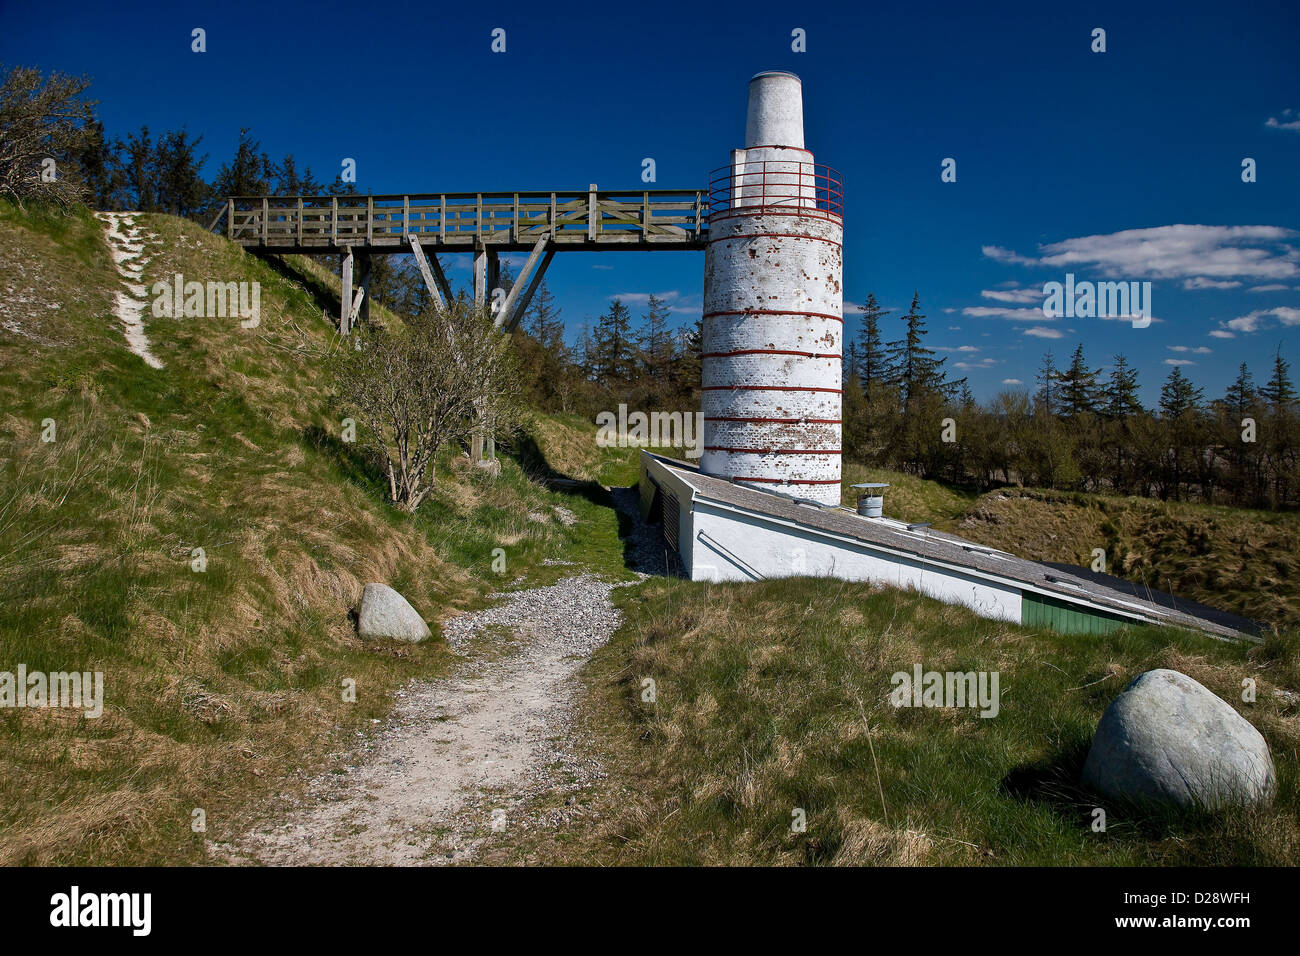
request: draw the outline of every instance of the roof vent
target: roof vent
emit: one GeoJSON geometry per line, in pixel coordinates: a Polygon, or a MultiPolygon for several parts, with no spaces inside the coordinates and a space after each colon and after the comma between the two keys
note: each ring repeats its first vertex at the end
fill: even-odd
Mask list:
{"type": "Polygon", "coordinates": [[[852,485],[851,487],[864,490],[858,499],[857,511],[860,516],[871,518],[881,518],[883,511],[883,489],[889,487],[889,483],[862,483],[852,485]]]}

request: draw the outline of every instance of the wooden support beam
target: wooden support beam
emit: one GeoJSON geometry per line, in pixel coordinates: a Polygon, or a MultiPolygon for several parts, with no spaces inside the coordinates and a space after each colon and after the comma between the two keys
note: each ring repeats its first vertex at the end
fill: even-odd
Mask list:
{"type": "Polygon", "coordinates": [[[341,310],[339,332],[345,336],[350,333],[351,325],[351,314],[353,267],[353,257],[352,248],[348,246],[342,258],[341,267],[341,310]]]}
{"type": "Polygon", "coordinates": [[[429,255],[428,261],[432,271],[435,280],[442,293],[444,299],[448,306],[454,300],[449,283],[441,266],[440,261],[436,253],[429,255]]]}
{"type": "Polygon", "coordinates": [[[490,246],[487,250],[487,270],[486,281],[487,297],[490,304],[499,285],[500,277],[500,264],[498,251],[490,246]]]}
{"type": "MultiPolygon", "coordinates": [[[[447,302],[441,287],[446,285],[445,276],[440,283],[436,282],[429,263],[421,246],[415,234],[411,233],[407,235],[413,254],[436,308],[440,311],[446,311],[447,302]]],[[[436,256],[433,262],[437,264],[436,256]]]]}
{"type": "Polygon", "coordinates": [[[548,236],[543,236],[535,245],[518,276],[512,286],[502,307],[494,317],[494,327],[499,328],[517,326],[518,322],[511,322],[515,308],[535,266],[547,244],[548,236]]]}
{"type": "Polygon", "coordinates": [[[372,256],[364,253],[361,257],[361,281],[358,296],[359,301],[354,307],[353,312],[354,318],[358,320],[362,326],[369,328],[370,312],[370,288],[372,269],[372,256]]]}
{"type": "Polygon", "coordinates": [[[368,313],[368,301],[366,297],[367,288],[363,285],[358,287],[356,293],[351,302],[349,311],[350,317],[350,325],[355,326],[363,309],[368,313]]]}
{"type": "Polygon", "coordinates": [[[487,249],[480,247],[474,253],[473,273],[474,293],[474,305],[476,309],[482,309],[485,299],[487,279],[487,249]]]}
{"type": "Polygon", "coordinates": [[[555,249],[547,251],[514,311],[509,323],[505,328],[506,333],[513,333],[518,327],[531,302],[531,300],[555,254],[555,249]]]}
{"type": "Polygon", "coordinates": [[[587,239],[590,241],[595,241],[597,233],[596,223],[597,221],[597,204],[596,199],[597,185],[593,183],[589,185],[588,199],[587,204],[587,239]]]}

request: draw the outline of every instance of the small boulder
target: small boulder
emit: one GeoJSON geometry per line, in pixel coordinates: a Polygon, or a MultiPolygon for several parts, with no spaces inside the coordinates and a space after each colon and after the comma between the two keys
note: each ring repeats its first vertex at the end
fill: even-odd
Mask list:
{"type": "Polygon", "coordinates": [[[363,638],[377,638],[413,642],[418,642],[430,637],[431,633],[425,622],[401,594],[384,584],[373,583],[365,585],[358,614],[358,635],[363,638]]]}
{"type": "Polygon", "coordinates": [[[1098,725],[1082,774],[1083,784],[1110,797],[1138,803],[1170,804],[1185,809],[1211,809],[1270,801],[1276,790],[1276,773],[1266,741],[1255,727],[1207,688],[1186,675],[1169,669],[1155,669],[1137,676],[1109,706],[1098,725]]]}

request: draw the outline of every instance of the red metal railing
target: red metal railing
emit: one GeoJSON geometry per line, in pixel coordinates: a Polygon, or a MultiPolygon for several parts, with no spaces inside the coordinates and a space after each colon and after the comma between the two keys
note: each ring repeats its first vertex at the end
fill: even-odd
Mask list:
{"type": "Polygon", "coordinates": [[[840,172],[828,166],[791,160],[764,160],[743,162],[719,168],[711,173],[709,188],[709,222],[741,215],[773,214],[802,216],[843,221],[843,186],[840,172]]]}

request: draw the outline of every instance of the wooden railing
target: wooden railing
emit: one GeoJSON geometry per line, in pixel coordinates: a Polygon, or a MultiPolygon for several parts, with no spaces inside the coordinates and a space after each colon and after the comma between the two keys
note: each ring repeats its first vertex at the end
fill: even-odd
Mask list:
{"type": "Polygon", "coordinates": [[[469,250],[480,244],[528,249],[544,236],[552,247],[646,246],[663,244],[702,248],[707,238],[708,194],[703,190],[604,191],[586,190],[363,196],[229,197],[225,216],[227,237],[244,246],[296,249],[357,247],[377,251],[397,251],[413,233],[426,247],[469,250]]]}

